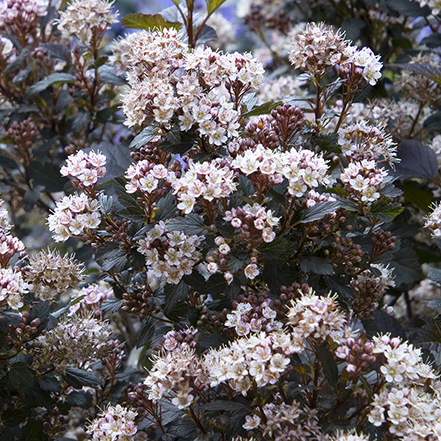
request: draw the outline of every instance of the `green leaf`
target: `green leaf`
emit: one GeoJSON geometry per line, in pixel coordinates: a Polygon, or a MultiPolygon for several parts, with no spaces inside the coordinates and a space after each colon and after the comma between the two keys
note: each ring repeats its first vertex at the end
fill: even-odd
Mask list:
{"type": "Polygon", "coordinates": [[[179,30],[181,29],[181,23],[177,22],[170,22],[165,20],[160,14],[156,14],[152,15],[151,14],[135,13],[126,16],[122,18],[122,25],[127,28],[147,30],[157,30],[168,29],[173,28],[179,30]]]}
{"type": "Polygon", "coordinates": [[[194,213],[190,213],[184,217],[177,217],[170,220],[167,224],[167,228],[171,230],[180,230],[184,231],[186,235],[204,235],[206,232],[206,227],[202,218],[198,215],[194,213]]]}
{"type": "Polygon", "coordinates": [[[428,275],[427,277],[431,280],[438,283],[441,283],[441,269],[430,267],[429,270],[428,275]]]}
{"type": "Polygon", "coordinates": [[[182,280],[177,284],[167,284],[164,286],[165,300],[165,305],[164,312],[167,316],[171,313],[178,303],[182,302],[187,297],[189,290],[189,285],[182,280]]]}
{"type": "Polygon", "coordinates": [[[315,348],[317,356],[321,364],[323,372],[329,384],[333,389],[337,386],[339,378],[338,369],[336,361],[333,355],[326,346],[320,345],[315,348]]]}
{"type": "Polygon", "coordinates": [[[418,183],[412,180],[407,180],[403,186],[403,194],[406,200],[414,204],[420,208],[427,213],[430,211],[429,207],[433,202],[433,196],[431,192],[427,190],[420,188],[418,183]]]}
{"type": "Polygon", "coordinates": [[[30,368],[28,364],[24,362],[17,362],[11,365],[10,370],[8,374],[12,387],[16,389],[21,394],[31,389],[33,385],[34,377],[34,371],[30,368]]]}
{"type": "Polygon", "coordinates": [[[108,299],[104,300],[101,306],[101,310],[105,312],[110,311],[114,313],[118,312],[121,308],[123,304],[124,303],[120,300],[115,298],[111,299],[108,299]]]}
{"type": "Polygon", "coordinates": [[[33,182],[33,186],[42,186],[44,191],[49,192],[55,192],[62,191],[65,185],[68,181],[68,179],[61,176],[59,172],[59,167],[55,163],[51,162],[42,163],[38,161],[32,161],[28,168],[28,176],[33,182]]]}
{"type": "Polygon", "coordinates": [[[278,106],[283,104],[284,103],[280,101],[278,102],[269,102],[256,107],[252,109],[252,110],[242,114],[241,117],[248,117],[261,115],[266,114],[268,114],[273,110],[278,107],[278,106]]]}
{"type": "Polygon", "coordinates": [[[142,130],[132,141],[129,148],[133,148],[138,149],[142,147],[152,140],[156,135],[156,133],[157,127],[153,126],[148,126],[142,130]]]}
{"type": "Polygon", "coordinates": [[[210,15],[219,8],[222,4],[226,2],[226,0],[206,0],[207,10],[208,15],[210,15]]]}
{"type": "Polygon", "coordinates": [[[267,243],[263,243],[259,248],[259,253],[267,260],[274,260],[285,261],[296,251],[297,245],[293,242],[289,242],[284,238],[280,237],[276,237],[272,242],[267,243]]]}
{"type": "Polygon", "coordinates": [[[43,80],[39,81],[30,87],[27,92],[27,97],[31,97],[42,91],[46,90],[50,86],[56,84],[75,83],[76,80],[74,75],[67,73],[60,72],[51,74],[43,80]]]}
{"type": "Polygon", "coordinates": [[[375,215],[376,218],[381,220],[385,222],[389,222],[401,213],[404,209],[401,204],[397,202],[391,203],[389,198],[382,198],[373,204],[371,208],[371,213],[375,215]]]}
{"type": "Polygon", "coordinates": [[[77,406],[84,409],[89,409],[92,405],[93,397],[91,393],[86,391],[71,391],[66,397],[66,402],[73,406],[77,406]]]}
{"type": "Polygon", "coordinates": [[[74,368],[68,368],[63,376],[64,379],[68,384],[76,389],[82,389],[83,386],[97,387],[101,385],[101,378],[97,377],[95,373],[81,370],[74,368]]]}
{"type": "Polygon", "coordinates": [[[321,275],[333,275],[334,271],[332,266],[329,260],[325,258],[315,257],[317,256],[312,256],[307,259],[301,260],[300,265],[301,268],[304,273],[307,274],[310,272],[321,275]]]}
{"type": "Polygon", "coordinates": [[[317,221],[323,219],[327,215],[331,213],[340,207],[340,201],[332,201],[330,202],[320,202],[309,208],[304,212],[302,219],[299,223],[307,223],[317,221]]]}
{"type": "Polygon", "coordinates": [[[127,81],[125,80],[124,76],[120,75],[117,74],[115,68],[109,65],[102,65],[98,67],[99,80],[105,83],[114,85],[119,86],[123,86],[127,85],[127,81]]]}

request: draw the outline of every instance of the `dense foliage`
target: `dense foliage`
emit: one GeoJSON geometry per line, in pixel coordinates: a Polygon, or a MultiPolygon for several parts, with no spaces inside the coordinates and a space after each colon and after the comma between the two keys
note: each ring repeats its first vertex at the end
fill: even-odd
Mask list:
{"type": "Polygon", "coordinates": [[[160,14],[132,14],[122,18],[122,26],[137,30],[111,41],[108,32],[120,19],[114,5],[102,0],[74,0],[70,3],[47,0],[0,0],[0,191],[0,440],[106,440],[220,441],[265,440],[441,440],[441,321],[438,315],[441,304],[441,216],[440,197],[441,130],[440,5],[436,0],[349,0],[250,0],[241,2],[176,0],[160,14]]]}

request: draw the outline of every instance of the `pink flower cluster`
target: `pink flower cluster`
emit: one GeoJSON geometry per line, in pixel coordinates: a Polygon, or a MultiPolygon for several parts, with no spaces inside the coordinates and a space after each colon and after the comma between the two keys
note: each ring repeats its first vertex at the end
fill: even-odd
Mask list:
{"type": "Polygon", "coordinates": [[[16,25],[22,22],[26,22],[30,23],[34,22],[47,13],[48,0],[3,0],[0,4],[0,27],[3,28],[6,26],[16,25]]]}
{"type": "Polygon", "coordinates": [[[238,336],[245,336],[253,332],[258,332],[262,330],[269,332],[282,329],[283,323],[276,320],[277,314],[275,310],[271,308],[268,299],[259,305],[259,314],[256,313],[251,303],[239,303],[233,311],[229,314],[227,314],[227,320],[223,325],[230,328],[234,328],[238,336]]]}
{"type": "Polygon", "coordinates": [[[90,187],[96,184],[98,179],[104,177],[106,170],[105,166],[106,162],[106,157],[103,155],[92,151],[87,154],[81,149],[78,153],[71,155],[67,158],[67,164],[60,169],[61,176],[68,176],[76,178],[81,186],[86,187],[90,187]]]}
{"type": "Polygon", "coordinates": [[[69,307],[70,315],[74,314],[80,311],[92,311],[95,316],[99,317],[103,315],[103,311],[100,308],[105,299],[113,298],[113,289],[105,282],[101,281],[97,283],[83,288],[73,295],[70,302],[71,306],[69,307]]]}
{"type": "Polygon", "coordinates": [[[17,238],[5,233],[5,232],[0,230],[0,267],[5,268],[10,260],[15,254],[24,250],[25,248],[24,244],[17,238]]]}
{"type": "Polygon", "coordinates": [[[363,205],[370,204],[380,198],[382,185],[388,173],[383,169],[377,169],[375,161],[362,160],[361,162],[352,162],[345,168],[340,177],[341,181],[345,184],[345,188],[350,192],[352,198],[357,202],[361,202],[363,205]]]}
{"type": "Polygon", "coordinates": [[[137,412],[124,408],[118,404],[115,406],[110,406],[103,412],[98,415],[98,418],[95,418],[88,427],[87,433],[92,435],[92,441],[129,441],[133,440],[137,432],[137,427],[134,422],[137,412]]]}
{"type": "Polygon", "coordinates": [[[142,160],[130,166],[127,170],[125,176],[130,182],[125,186],[127,193],[131,194],[139,191],[145,193],[151,193],[157,188],[160,181],[162,180],[168,183],[172,183],[176,180],[176,176],[174,172],[168,170],[164,165],[152,163],[146,160],[142,160]]]}
{"type": "Polygon", "coordinates": [[[177,194],[177,198],[179,202],[177,208],[188,214],[192,211],[198,199],[201,199],[210,202],[217,199],[226,198],[233,193],[237,186],[234,180],[234,172],[230,166],[230,162],[226,159],[214,159],[216,160],[197,163],[190,160],[188,164],[188,168],[184,175],[179,179],[177,179],[172,183],[173,193],[177,194]]]}
{"type": "Polygon", "coordinates": [[[146,256],[146,264],[152,269],[155,276],[164,278],[167,283],[178,284],[184,275],[188,275],[192,273],[194,265],[202,258],[202,254],[197,248],[201,242],[197,235],[187,236],[183,231],[172,231],[168,230],[164,222],[160,221],[155,227],[148,232],[145,238],[139,241],[139,246],[137,250],[142,254],[146,256]]]}
{"type": "Polygon", "coordinates": [[[89,232],[97,228],[101,222],[101,214],[99,208],[99,201],[88,198],[86,194],[82,193],[81,195],[74,195],[63,197],[57,204],[53,214],[48,216],[48,220],[49,230],[54,233],[53,237],[56,242],[66,241],[69,237],[80,236],[89,232]]]}
{"type": "Polygon", "coordinates": [[[23,300],[23,295],[29,291],[29,284],[24,281],[22,273],[15,268],[0,268],[0,307],[7,305],[12,309],[16,310],[20,308],[24,305],[23,300]]]}
{"type": "Polygon", "coordinates": [[[263,67],[249,54],[244,55],[237,53],[224,55],[207,48],[199,47],[188,53],[188,48],[181,40],[176,30],[166,29],[152,33],[140,32],[138,38],[131,37],[133,43],[129,60],[130,69],[127,77],[131,88],[123,99],[123,111],[127,118],[126,125],[133,126],[153,121],[169,130],[173,119],[178,122],[182,131],[187,131],[193,128],[198,136],[210,145],[219,146],[238,136],[239,121],[238,104],[244,94],[253,88],[258,88],[263,82],[263,67]]]}

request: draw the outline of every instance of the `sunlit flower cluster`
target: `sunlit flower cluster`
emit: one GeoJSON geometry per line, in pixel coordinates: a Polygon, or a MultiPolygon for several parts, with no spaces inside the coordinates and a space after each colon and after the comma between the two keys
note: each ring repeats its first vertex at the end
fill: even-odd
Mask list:
{"type": "Polygon", "coordinates": [[[406,342],[402,342],[398,337],[390,338],[387,334],[379,337],[373,337],[374,347],[373,354],[383,354],[387,362],[382,364],[380,371],[386,382],[390,383],[403,385],[407,384],[412,385],[424,385],[428,379],[435,379],[436,376],[431,367],[422,361],[422,350],[414,347],[406,342]]]}
{"type": "Polygon", "coordinates": [[[151,193],[158,188],[159,181],[163,181],[169,183],[176,181],[176,176],[174,172],[167,169],[164,165],[152,163],[146,160],[143,160],[131,165],[126,172],[125,177],[130,181],[126,186],[126,192],[130,194],[139,191],[145,193],[151,193]]]}
{"type": "Polygon", "coordinates": [[[110,406],[91,422],[87,429],[87,433],[92,435],[92,441],[129,441],[133,440],[137,431],[137,427],[134,421],[137,414],[137,412],[124,408],[118,404],[115,406],[110,406]]]}
{"type": "Polygon", "coordinates": [[[21,272],[14,268],[0,268],[0,308],[6,305],[10,308],[15,310],[20,308],[24,305],[23,300],[23,295],[29,291],[29,284],[25,282],[21,272]]]}
{"type": "Polygon", "coordinates": [[[53,214],[48,216],[48,220],[49,230],[54,233],[53,237],[56,242],[66,241],[70,237],[83,235],[97,228],[101,222],[101,215],[99,209],[99,202],[95,199],[88,198],[86,194],[82,193],[81,195],[74,195],[63,197],[57,204],[53,214]]]}
{"type": "Polygon", "coordinates": [[[350,41],[344,40],[344,34],[322,23],[318,24],[310,23],[304,30],[299,32],[290,44],[290,60],[296,69],[303,69],[313,76],[319,78],[325,74],[332,67],[352,64],[360,69],[360,73],[367,82],[371,85],[375,85],[377,81],[381,76],[382,63],[379,61],[379,57],[374,54],[371,49],[365,47],[359,50],[354,46],[351,46],[350,41]]]}
{"type": "Polygon", "coordinates": [[[363,204],[371,204],[381,197],[381,191],[383,182],[387,175],[386,170],[377,168],[375,161],[363,160],[360,162],[352,162],[345,168],[340,177],[341,181],[345,184],[345,188],[349,191],[354,200],[363,204]]]}
{"type": "Polygon", "coordinates": [[[225,212],[224,220],[228,222],[237,230],[241,230],[245,236],[247,236],[250,241],[250,245],[256,244],[256,240],[259,242],[272,242],[276,236],[274,229],[279,226],[279,218],[275,217],[272,210],[268,210],[264,207],[256,203],[252,207],[249,203],[241,207],[233,208],[230,210],[225,212]]]}
{"type": "Polygon", "coordinates": [[[433,239],[437,239],[441,238],[441,205],[437,204],[439,205],[433,205],[432,210],[433,210],[426,219],[426,222],[424,226],[425,228],[429,228],[432,232],[432,237],[433,239]]]}
{"type": "Polygon", "coordinates": [[[299,299],[292,301],[292,305],[288,310],[287,316],[288,322],[292,329],[292,338],[299,348],[299,352],[304,349],[304,339],[311,338],[318,342],[326,341],[329,338],[336,342],[341,342],[344,332],[344,326],[347,320],[344,314],[339,310],[335,296],[331,296],[321,297],[316,295],[311,288],[309,294],[303,294],[299,299]]]}
{"type": "Polygon", "coordinates": [[[25,248],[24,244],[17,238],[8,234],[3,230],[2,232],[0,229],[0,267],[6,267],[11,258],[17,253],[23,251],[25,248]]]}
{"type": "Polygon", "coordinates": [[[230,196],[237,187],[237,183],[234,182],[234,171],[231,167],[229,161],[224,159],[217,159],[200,163],[189,160],[187,172],[179,179],[175,180],[172,185],[173,191],[176,195],[179,202],[177,208],[184,211],[187,214],[193,211],[194,206],[200,199],[202,204],[224,198],[230,196]]]}
{"type": "Polygon", "coordinates": [[[90,311],[94,313],[96,317],[101,316],[103,312],[100,307],[104,301],[114,297],[113,290],[109,284],[103,281],[99,281],[98,284],[94,284],[83,288],[74,294],[71,299],[71,305],[69,309],[71,315],[80,311],[90,311]]]}
{"type": "Polygon", "coordinates": [[[70,367],[86,369],[95,361],[105,358],[108,355],[115,349],[115,342],[110,339],[113,331],[109,323],[92,318],[76,315],[71,317],[66,321],[60,322],[52,329],[39,336],[34,342],[31,351],[34,361],[35,366],[43,366],[54,365],[56,372],[63,373],[70,367]]]}
{"type": "Polygon", "coordinates": [[[145,238],[140,240],[138,250],[141,254],[145,255],[147,266],[153,270],[155,276],[163,278],[169,283],[178,284],[184,275],[188,275],[192,273],[194,265],[202,258],[202,254],[197,248],[200,244],[200,240],[197,235],[187,236],[183,231],[170,231],[164,222],[160,221],[155,227],[148,232],[145,238]]]}
{"type": "Polygon", "coordinates": [[[249,89],[260,87],[263,81],[263,67],[249,54],[244,55],[237,53],[223,55],[208,48],[198,47],[189,53],[176,30],[164,30],[151,33],[143,33],[133,40],[133,45],[129,59],[130,68],[128,78],[131,88],[123,98],[123,111],[127,117],[125,125],[132,126],[154,121],[169,130],[172,119],[179,121],[180,129],[187,132],[194,127],[197,135],[209,144],[219,146],[226,143],[228,139],[237,137],[239,128],[237,103],[249,89]]]}
{"type": "Polygon", "coordinates": [[[269,332],[282,329],[283,323],[277,320],[276,321],[277,314],[275,310],[271,308],[268,300],[266,300],[258,306],[260,314],[257,314],[251,303],[247,302],[239,303],[236,308],[227,315],[227,319],[224,324],[225,327],[234,328],[238,336],[245,336],[252,332],[258,332],[262,330],[269,332]]]}
{"type": "Polygon", "coordinates": [[[76,288],[83,279],[84,267],[74,261],[72,257],[67,256],[62,256],[56,253],[48,252],[41,252],[34,258],[30,259],[29,264],[23,269],[26,281],[30,284],[30,289],[42,300],[53,300],[60,295],[64,294],[70,289],[76,288]]]}
{"type": "Polygon", "coordinates": [[[437,384],[434,393],[421,387],[394,387],[390,389],[386,389],[379,394],[375,395],[368,418],[370,422],[376,426],[380,426],[385,424],[391,434],[407,441],[415,440],[434,439],[439,439],[441,435],[441,401],[439,384],[437,384]],[[434,438],[426,438],[431,435],[434,438]]]}
{"type": "Polygon", "coordinates": [[[84,45],[89,46],[95,38],[95,44],[100,41],[105,31],[109,29],[110,25],[117,22],[117,13],[112,12],[112,5],[104,0],[75,0],[69,4],[66,10],[60,12],[60,18],[58,22],[58,28],[65,36],[78,38],[84,45]]]}
{"type": "Polygon", "coordinates": [[[294,400],[292,404],[287,404],[283,402],[281,404],[273,403],[264,404],[260,412],[260,416],[256,414],[246,417],[246,423],[242,426],[248,430],[255,430],[270,439],[281,440],[298,440],[309,439],[317,441],[327,441],[330,437],[322,432],[315,411],[305,406],[301,408],[298,402],[294,400]]]}
{"type": "Polygon", "coordinates": [[[386,133],[385,129],[381,126],[377,127],[372,125],[364,119],[360,121],[343,127],[338,132],[338,144],[341,146],[342,152],[346,157],[356,161],[360,161],[364,159],[369,160],[382,160],[390,163],[396,159],[396,143],[394,143],[391,136],[386,133]]]}
{"type": "Polygon", "coordinates": [[[70,155],[67,159],[67,164],[60,169],[61,176],[69,176],[78,179],[83,186],[90,187],[96,184],[98,179],[104,177],[106,170],[105,166],[106,162],[106,157],[103,155],[92,151],[88,154],[81,150],[74,155],[70,155]]]}

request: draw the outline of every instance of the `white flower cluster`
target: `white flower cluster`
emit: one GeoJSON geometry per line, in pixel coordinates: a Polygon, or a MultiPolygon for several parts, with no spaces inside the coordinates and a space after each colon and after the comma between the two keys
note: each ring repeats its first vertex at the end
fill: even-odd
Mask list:
{"type": "Polygon", "coordinates": [[[315,411],[310,409],[306,406],[300,408],[299,403],[294,400],[292,404],[280,403],[268,403],[263,406],[260,412],[260,416],[256,414],[252,416],[246,416],[246,423],[242,426],[248,430],[257,429],[265,438],[279,440],[296,440],[329,441],[329,436],[323,433],[319,424],[317,416],[315,411]]]}
{"type": "Polygon", "coordinates": [[[75,236],[79,236],[97,228],[101,222],[101,214],[99,208],[99,203],[97,200],[88,198],[86,194],[82,193],[81,195],[74,195],[63,197],[63,199],[57,202],[55,209],[52,215],[48,215],[48,220],[49,230],[55,233],[53,237],[56,242],[65,241],[71,237],[75,236]]]}
{"type": "Polygon", "coordinates": [[[3,230],[4,232],[9,231],[12,227],[9,221],[9,215],[8,210],[3,207],[4,201],[0,199],[0,230],[3,230]]]}
{"type": "Polygon", "coordinates": [[[371,125],[367,120],[359,120],[361,121],[342,127],[338,132],[338,143],[341,147],[342,153],[349,159],[361,160],[365,159],[370,160],[378,160],[380,159],[389,163],[396,160],[396,144],[392,139],[391,135],[387,134],[383,126],[376,127],[371,125]]]}
{"type": "Polygon", "coordinates": [[[421,387],[395,387],[389,390],[387,389],[376,395],[369,414],[369,421],[376,426],[380,426],[384,423],[388,423],[390,433],[400,439],[407,441],[422,440],[430,439],[437,440],[441,439],[441,390],[438,383],[435,393],[430,393],[421,387]]]}
{"type": "Polygon", "coordinates": [[[262,103],[282,101],[287,97],[294,96],[303,96],[307,94],[307,90],[301,88],[306,85],[307,81],[303,78],[288,76],[282,76],[275,79],[271,79],[270,81],[266,82],[265,86],[261,88],[259,95],[259,102],[262,103]]]}
{"type": "Polygon", "coordinates": [[[165,278],[167,283],[178,284],[184,275],[188,275],[192,273],[194,265],[202,258],[202,254],[197,248],[200,244],[200,240],[197,235],[187,236],[183,231],[172,231],[168,230],[164,222],[160,221],[155,227],[148,232],[145,238],[139,241],[139,246],[137,250],[142,254],[146,256],[146,264],[152,269],[155,276],[165,278]]]}
{"type": "Polygon", "coordinates": [[[336,342],[341,342],[344,335],[344,329],[347,319],[339,309],[337,303],[336,296],[318,297],[311,288],[308,294],[303,293],[300,298],[292,301],[292,305],[287,311],[288,323],[292,329],[292,339],[297,347],[296,352],[301,352],[304,348],[304,339],[311,338],[318,342],[323,342],[329,338],[336,342]]]}
{"type": "Polygon", "coordinates": [[[48,1],[46,0],[2,0],[0,3],[0,27],[4,27],[4,26],[17,21],[17,18],[26,21],[31,22],[45,15],[47,11],[48,1]]]}
{"type": "Polygon", "coordinates": [[[281,330],[283,326],[282,322],[275,320],[277,315],[276,311],[269,306],[269,302],[266,300],[258,306],[261,311],[261,317],[257,318],[253,318],[249,315],[254,313],[254,307],[249,303],[245,302],[239,303],[235,309],[229,314],[227,314],[227,319],[223,326],[234,328],[238,336],[245,336],[253,332],[259,332],[263,330],[270,332],[274,330],[281,330]]]}
{"type": "Polygon", "coordinates": [[[92,435],[92,441],[132,441],[134,438],[138,428],[134,422],[137,412],[124,408],[118,404],[115,406],[110,406],[103,412],[98,415],[98,418],[95,418],[88,427],[87,432],[88,434],[92,435]]]}
{"type": "Polygon", "coordinates": [[[275,239],[276,235],[273,228],[279,226],[279,218],[273,216],[272,210],[266,210],[264,207],[256,203],[252,207],[249,203],[242,207],[234,208],[230,211],[225,212],[224,220],[231,223],[232,226],[236,229],[243,229],[247,220],[249,224],[247,229],[250,230],[250,227],[258,230],[262,240],[267,243],[271,242],[275,239]]]}
{"type": "Polygon", "coordinates": [[[332,438],[333,441],[369,441],[369,437],[365,435],[361,434],[353,434],[351,433],[347,434],[343,433],[339,433],[337,436],[332,438]]]}
{"type": "Polygon", "coordinates": [[[71,155],[67,158],[67,164],[60,169],[61,176],[69,176],[78,179],[83,186],[90,187],[96,184],[98,179],[104,177],[106,170],[105,166],[106,162],[106,157],[103,155],[92,151],[87,154],[81,149],[77,154],[71,155]]]}
{"type": "Polygon", "coordinates": [[[109,29],[110,25],[117,22],[117,13],[112,12],[112,5],[104,0],[75,0],[69,4],[66,10],[60,12],[60,18],[58,21],[58,28],[65,37],[77,37],[84,45],[89,46],[94,38],[99,42],[106,30],[109,29]]]}
{"type": "Polygon", "coordinates": [[[111,287],[107,282],[99,281],[98,284],[94,284],[83,288],[73,295],[70,302],[69,313],[71,315],[76,313],[79,311],[93,311],[96,316],[104,314],[100,307],[104,300],[109,299],[114,297],[113,289],[111,287]]]}
{"type": "Polygon", "coordinates": [[[166,182],[171,183],[176,180],[176,176],[174,172],[167,169],[164,165],[152,163],[146,160],[143,160],[131,165],[127,170],[125,176],[130,182],[125,186],[127,193],[131,194],[138,191],[146,193],[151,193],[158,188],[158,184],[162,180],[166,182]]]}
{"type": "Polygon", "coordinates": [[[255,333],[250,336],[241,338],[234,341],[227,347],[218,350],[213,349],[204,355],[203,362],[205,381],[213,387],[226,382],[232,389],[245,395],[255,381],[258,387],[263,387],[269,384],[275,384],[290,362],[290,356],[296,351],[296,347],[292,344],[290,336],[282,331],[277,331],[271,333],[261,332],[255,333]]]}
{"type": "Polygon", "coordinates": [[[53,364],[57,373],[64,373],[68,367],[73,367],[87,369],[93,362],[104,358],[114,350],[115,344],[110,338],[113,332],[109,323],[99,321],[93,318],[88,318],[75,315],[76,316],[70,317],[68,321],[60,322],[54,328],[38,337],[35,342],[31,350],[35,365],[47,366],[53,364]]]}
{"type": "Polygon", "coordinates": [[[363,160],[360,162],[352,162],[345,168],[340,177],[341,181],[346,184],[345,188],[349,191],[354,200],[363,204],[370,204],[380,198],[382,185],[388,173],[383,169],[376,169],[376,161],[363,160]]]}
{"type": "Polygon", "coordinates": [[[233,193],[237,186],[234,180],[234,171],[230,166],[229,161],[221,158],[200,163],[196,163],[190,160],[188,164],[188,169],[183,176],[172,183],[173,193],[176,194],[179,202],[177,208],[188,214],[192,211],[198,198],[211,202],[218,199],[226,198],[233,193]]]}
{"type": "Polygon", "coordinates": [[[441,238],[441,205],[437,205],[435,203],[432,209],[434,209],[426,219],[426,222],[424,226],[426,228],[430,228],[432,231],[432,239],[437,239],[441,238]]]}
{"type": "Polygon", "coordinates": [[[179,122],[182,132],[194,128],[199,136],[211,145],[222,145],[230,138],[237,137],[239,127],[237,106],[239,101],[248,90],[260,87],[263,80],[263,67],[248,54],[243,55],[238,53],[224,55],[207,48],[198,47],[190,53],[175,29],[165,29],[154,33],[141,32],[138,38],[134,38],[129,59],[130,68],[128,78],[131,88],[123,98],[123,111],[127,118],[125,124],[129,126],[142,125],[145,121],[149,122],[153,121],[169,129],[172,118],[179,122]]]}
{"type": "Polygon", "coordinates": [[[14,268],[0,268],[0,307],[7,305],[12,309],[19,309],[24,305],[23,300],[23,295],[29,291],[29,284],[25,282],[21,272],[14,268]]]}
{"type": "Polygon", "coordinates": [[[72,257],[67,256],[62,256],[56,253],[46,252],[40,252],[35,258],[31,259],[28,265],[23,270],[26,281],[30,284],[30,290],[34,292],[39,299],[44,300],[53,300],[58,296],[63,294],[70,289],[76,288],[83,279],[84,267],[76,263],[72,257]]]}
{"type": "Polygon", "coordinates": [[[406,385],[424,385],[428,379],[433,379],[437,378],[431,367],[422,361],[421,350],[410,345],[406,342],[402,342],[400,338],[391,338],[387,335],[373,338],[374,347],[373,354],[383,354],[386,360],[380,368],[381,373],[387,383],[406,385]]]}
{"type": "Polygon", "coordinates": [[[189,383],[195,378],[200,369],[199,360],[194,349],[186,345],[179,345],[171,350],[153,358],[153,366],[144,382],[149,389],[149,399],[156,402],[164,396],[172,391],[174,392],[173,404],[180,409],[188,407],[193,401],[195,397],[191,394],[192,388],[189,383]]]}
{"type": "Polygon", "coordinates": [[[23,251],[25,247],[22,241],[15,237],[4,233],[6,232],[0,230],[0,267],[5,268],[12,257],[17,253],[23,251]]]}
{"type": "Polygon", "coordinates": [[[320,77],[333,67],[338,66],[344,67],[352,64],[360,69],[363,77],[370,85],[375,85],[377,81],[381,76],[382,63],[379,61],[380,57],[375,55],[372,50],[366,47],[359,50],[348,41],[344,39],[344,35],[340,31],[336,31],[330,27],[322,23],[318,24],[314,23],[309,23],[304,30],[299,32],[290,44],[290,50],[289,54],[290,60],[296,69],[303,69],[315,77],[320,77]]]}

